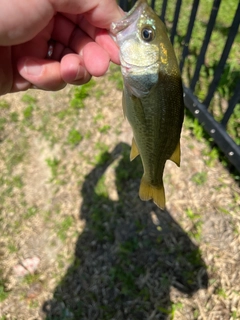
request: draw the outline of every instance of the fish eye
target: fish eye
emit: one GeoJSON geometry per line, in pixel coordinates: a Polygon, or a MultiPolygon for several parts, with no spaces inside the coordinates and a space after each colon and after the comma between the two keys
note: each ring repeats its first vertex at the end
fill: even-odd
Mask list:
{"type": "Polygon", "coordinates": [[[153,40],[155,36],[154,31],[151,27],[144,27],[141,32],[141,36],[144,41],[149,42],[153,40]]]}

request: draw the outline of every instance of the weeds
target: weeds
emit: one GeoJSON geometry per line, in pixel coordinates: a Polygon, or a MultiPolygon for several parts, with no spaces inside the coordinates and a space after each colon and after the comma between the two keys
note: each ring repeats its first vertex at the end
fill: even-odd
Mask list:
{"type": "Polygon", "coordinates": [[[52,158],[47,158],[46,161],[47,164],[51,170],[52,178],[53,179],[54,179],[57,177],[58,171],[58,167],[60,162],[61,161],[56,158],[50,159],[52,158]]]}
{"type": "Polygon", "coordinates": [[[3,285],[0,285],[0,302],[4,301],[8,296],[8,292],[6,292],[3,285]]]}
{"type": "Polygon", "coordinates": [[[67,141],[70,145],[75,146],[77,145],[82,141],[83,137],[78,130],[74,129],[72,129],[71,131],[70,129],[67,139],[67,141]]]}
{"type": "Polygon", "coordinates": [[[69,230],[73,223],[73,218],[70,216],[66,216],[68,217],[65,217],[63,221],[59,224],[58,229],[58,230],[57,234],[59,238],[63,241],[66,239],[68,230],[69,230]]]}
{"type": "Polygon", "coordinates": [[[81,109],[85,107],[84,101],[89,95],[90,90],[91,90],[95,83],[92,79],[91,81],[86,84],[74,88],[73,98],[72,99],[70,103],[70,106],[77,109],[81,109]]]}
{"type": "Polygon", "coordinates": [[[195,174],[194,174],[191,179],[195,184],[196,182],[196,185],[200,185],[198,186],[205,184],[207,180],[207,172],[200,172],[195,174]]]}

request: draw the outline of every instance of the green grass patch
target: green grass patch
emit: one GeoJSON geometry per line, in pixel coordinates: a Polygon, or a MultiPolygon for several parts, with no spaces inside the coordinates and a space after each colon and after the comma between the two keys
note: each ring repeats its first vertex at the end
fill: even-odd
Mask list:
{"type": "Polygon", "coordinates": [[[12,242],[10,242],[7,246],[8,249],[10,253],[15,253],[20,249],[12,242]]]}
{"type": "Polygon", "coordinates": [[[17,112],[14,112],[10,113],[10,121],[13,122],[18,122],[19,118],[19,114],[17,112]]]}
{"type": "Polygon", "coordinates": [[[227,298],[227,295],[223,288],[219,288],[216,290],[216,294],[225,299],[227,298]]]}
{"type": "Polygon", "coordinates": [[[32,119],[34,112],[34,111],[36,108],[36,102],[37,102],[36,98],[26,93],[26,94],[23,95],[21,100],[27,105],[23,111],[23,125],[31,126],[32,124],[32,119]]]}
{"type": "Polygon", "coordinates": [[[67,139],[68,144],[73,145],[71,146],[75,146],[77,145],[82,141],[83,137],[78,130],[74,129],[73,129],[69,131],[67,139]]]}
{"type": "Polygon", "coordinates": [[[23,282],[29,285],[30,285],[39,281],[40,275],[39,273],[30,273],[26,275],[25,275],[23,279],[23,282]]]}
{"type": "Polygon", "coordinates": [[[38,211],[37,207],[34,206],[32,207],[27,208],[27,209],[24,215],[24,219],[28,219],[31,218],[31,217],[36,215],[38,211]]]}
{"type": "Polygon", "coordinates": [[[99,165],[101,165],[107,162],[110,158],[110,153],[108,152],[109,148],[107,145],[101,142],[97,142],[95,146],[96,149],[100,151],[99,152],[94,158],[94,164],[99,165]]]}
{"type": "Polygon", "coordinates": [[[109,125],[106,125],[102,126],[100,129],[99,127],[99,132],[102,133],[106,133],[110,130],[111,126],[109,125]]]}
{"type": "Polygon", "coordinates": [[[180,303],[171,303],[170,309],[169,307],[167,310],[164,306],[160,306],[156,308],[162,313],[169,316],[169,320],[173,320],[174,318],[175,313],[177,310],[181,310],[183,308],[183,304],[179,302],[180,303]]]}
{"type": "Polygon", "coordinates": [[[9,140],[8,143],[7,149],[7,153],[5,157],[5,161],[7,170],[9,175],[11,175],[14,168],[18,165],[24,161],[24,158],[29,146],[27,139],[23,136],[19,137],[16,137],[16,140],[14,141],[9,140]]]}
{"type": "Polygon", "coordinates": [[[123,80],[121,72],[121,70],[120,66],[113,64],[111,64],[110,67],[111,73],[108,77],[108,79],[116,84],[116,88],[121,91],[122,91],[123,87],[123,80]]]}
{"type": "Polygon", "coordinates": [[[27,93],[25,93],[22,97],[21,99],[24,103],[29,104],[35,104],[37,101],[37,99],[31,95],[27,93]]]}
{"type": "Polygon", "coordinates": [[[3,131],[5,127],[6,122],[7,124],[7,119],[5,118],[0,118],[0,131],[3,131]]]}
{"type": "Polygon", "coordinates": [[[8,297],[9,293],[5,291],[4,286],[2,285],[0,285],[0,302],[2,302],[8,297]]]}
{"type": "Polygon", "coordinates": [[[191,179],[195,184],[199,186],[204,185],[207,181],[207,172],[199,172],[195,174],[194,174],[191,179]]]}
{"type": "Polygon", "coordinates": [[[81,109],[85,107],[84,100],[85,99],[91,94],[91,91],[94,85],[95,85],[95,81],[93,80],[91,80],[91,81],[81,86],[75,87],[73,93],[73,97],[70,103],[70,106],[77,109],[81,109]]]}
{"type": "Polygon", "coordinates": [[[3,272],[0,268],[0,302],[4,301],[8,296],[9,294],[10,293],[6,291],[5,286],[6,282],[5,284],[5,279],[3,277],[3,272]]]}
{"type": "Polygon", "coordinates": [[[93,117],[95,123],[97,123],[97,121],[102,120],[104,119],[104,115],[102,113],[98,113],[95,117],[94,115],[94,119],[93,117]]]}
{"type": "Polygon", "coordinates": [[[108,198],[108,192],[106,186],[105,180],[106,180],[105,176],[103,175],[98,181],[97,185],[95,186],[94,191],[96,195],[101,197],[108,198]]]}
{"type": "Polygon", "coordinates": [[[6,110],[10,108],[10,104],[6,101],[4,100],[0,100],[0,110],[6,110]]]}
{"type": "Polygon", "coordinates": [[[45,160],[50,169],[51,169],[52,179],[55,179],[57,176],[58,175],[58,171],[60,160],[59,160],[56,158],[48,158],[45,160]]]}
{"type": "Polygon", "coordinates": [[[67,235],[67,231],[69,230],[73,223],[73,218],[71,216],[67,216],[58,226],[58,230],[57,234],[59,238],[63,241],[66,239],[67,235]]]}
{"type": "MultiPolygon", "coordinates": [[[[185,212],[188,217],[192,222],[193,223],[193,227],[191,229],[188,233],[191,238],[192,236],[195,240],[199,241],[201,239],[202,231],[202,225],[203,223],[201,219],[201,215],[192,211],[192,209],[188,208],[185,212]]],[[[197,257],[197,253],[194,252],[193,258],[194,257],[198,258],[197,257]]],[[[199,258],[200,259],[201,259],[200,255],[199,258]]],[[[197,260],[198,262],[198,259],[197,260]]]]}

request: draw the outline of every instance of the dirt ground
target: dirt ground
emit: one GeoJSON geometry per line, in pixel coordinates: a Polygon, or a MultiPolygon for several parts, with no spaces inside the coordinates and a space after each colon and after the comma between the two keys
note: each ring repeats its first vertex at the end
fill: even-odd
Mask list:
{"type": "Polygon", "coordinates": [[[118,74],[112,69],[104,78],[96,79],[87,89],[81,108],[75,107],[81,99],[70,85],[56,94],[34,90],[0,97],[1,114],[0,191],[0,319],[50,319],[124,319],[229,320],[240,319],[240,193],[239,187],[229,172],[219,161],[204,139],[196,139],[190,130],[189,119],[185,120],[181,141],[182,161],[180,169],[168,160],[165,169],[164,180],[167,202],[166,211],[161,211],[151,202],[143,202],[137,197],[142,170],[139,158],[130,163],[129,156],[132,133],[127,121],[123,119],[118,74]],[[27,261],[35,265],[26,267],[27,261]]]}

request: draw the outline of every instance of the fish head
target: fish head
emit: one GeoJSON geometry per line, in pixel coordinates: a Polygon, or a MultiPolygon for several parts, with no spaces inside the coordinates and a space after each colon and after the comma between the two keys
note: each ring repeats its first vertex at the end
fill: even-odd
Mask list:
{"type": "Polygon", "coordinates": [[[121,69],[125,85],[131,93],[138,97],[148,94],[151,89],[158,81],[160,69],[164,68],[164,66],[168,64],[168,51],[165,45],[166,41],[169,42],[165,26],[154,11],[148,6],[147,2],[143,0],[139,0],[132,9],[123,19],[115,23],[112,23],[110,31],[120,50],[121,69]]]}

